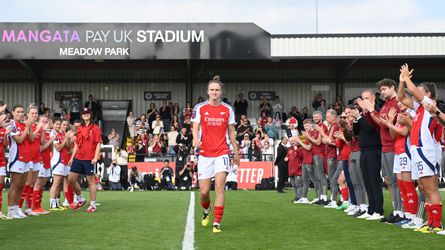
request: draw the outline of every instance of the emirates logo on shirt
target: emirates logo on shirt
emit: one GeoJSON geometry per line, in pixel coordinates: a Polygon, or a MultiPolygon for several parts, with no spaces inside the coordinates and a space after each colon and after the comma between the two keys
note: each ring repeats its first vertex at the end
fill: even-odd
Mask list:
{"type": "Polygon", "coordinates": [[[205,117],[204,119],[204,123],[205,121],[207,125],[212,126],[220,126],[225,122],[225,118],[217,118],[209,117],[205,117]]]}

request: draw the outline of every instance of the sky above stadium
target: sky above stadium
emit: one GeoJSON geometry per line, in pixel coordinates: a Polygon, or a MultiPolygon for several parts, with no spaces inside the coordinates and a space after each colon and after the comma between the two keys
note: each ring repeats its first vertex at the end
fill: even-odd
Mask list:
{"type": "MultiPolygon", "coordinates": [[[[22,0],[18,1],[0,0],[0,22],[141,22],[145,23],[160,22],[253,22],[273,34],[288,34],[315,33],[316,21],[316,0],[232,0],[220,1],[198,0],[73,0],[69,1],[59,0],[22,0]]],[[[330,0],[318,0],[318,33],[371,33],[402,32],[445,32],[445,1],[435,0],[422,1],[418,0],[330,0]]]]}

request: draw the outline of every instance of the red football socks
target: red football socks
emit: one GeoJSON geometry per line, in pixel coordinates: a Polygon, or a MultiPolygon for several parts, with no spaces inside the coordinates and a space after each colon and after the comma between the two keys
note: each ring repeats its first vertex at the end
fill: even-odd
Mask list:
{"type": "Polygon", "coordinates": [[[23,206],[24,201],[25,201],[28,190],[30,187],[27,185],[25,185],[22,191],[21,197],[20,198],[19,207],[22,208],[23,206]]]}
{"type": "Polygon", "coordinates": [[[407,195],[407,191],[404,185],[404,181],[402,180],[397,180],[397,184],[398,184],[399,191],[403,204],[404,211],[407,212],[411,213],[410,208],[408,201],[407,195]]]}
{"type": "Polygon", "coordinates": [[[220,224],[220,222],[224,213],[224,206],[215,206],[214,209],[214,223],[220,224]]]}
{"type": "Polygon", "coordinates": [[[425,204],[425,209],[427,212],[427,225],[432,225],[433,221],[432,211],[431,208],[432,204],[426,203],[425,204]]]}
{"type": "Polygon", "coordinates": [[[33,210],[35,210],[39,208],[40,193],[39,190],[33,190],[32,202],[32,206],[33,210]]]}
{"type": "Polygon", "coordinates": [[[340,192],[342,196],[343,200],[343,201],[347,201],[348,199],[349,192],[348,187],[347,187],[340,189],[340,192]]]}
{"type": "Polygon", "coordinates": [[[405,208],[407,211],[414,215],[416,215],[418,211],[418,195],[416,190],[415,183],[414,181],[403,181],[406,193],[406,196],[408,204],[408,208],[405,208]]]}
{"type": "Polygon", "coordinates": [[[442,211],[442,204],[431,204],[430,208],[430,212],[432,217],[432,226],[435,227],[441,227],[442,211]]]}
{"type": "Polygon", "coordinates": [[[65,192],[65,196],[67,200],[70,203],[68,204],[72,204],[74,201],[74,192],[71,186],[72,185],[68,185],[67,191],[65,192]]]}

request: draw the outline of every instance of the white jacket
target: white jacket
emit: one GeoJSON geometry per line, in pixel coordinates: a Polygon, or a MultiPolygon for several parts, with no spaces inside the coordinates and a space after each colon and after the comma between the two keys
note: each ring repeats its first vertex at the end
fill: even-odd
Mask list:
{"type": "Polygon", "coordinates": [[[108,178],[110,182],[114,182],[115,183],[120,182],[121,167],[117,165],[113,165],[113,163],[107,170],[108,178]]]}

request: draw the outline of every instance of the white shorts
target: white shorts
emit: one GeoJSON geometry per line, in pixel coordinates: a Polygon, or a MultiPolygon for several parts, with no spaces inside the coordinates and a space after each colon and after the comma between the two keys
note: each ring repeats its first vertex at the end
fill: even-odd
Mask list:
{"type": "Polygon", "coordinates": [[[40,171],[41,168],[43,168],[42,163],[38,162],[40,163],[32,163],[32,165],[30,167],[30,171],[40,171]]]}
{"type": "Polygon", "coordinates": [[[53,167],[52,168],[52,174],[55,175],[64,176],[68,176],[68,175],[70,171],[70,167],[65,165],[61,163],[60,163],[53,167]]]}
{"type": "Polygon", "coordinates": [[[224,172],[229,173],[230,159],[228,155],[223,155],[221,156],[215,157],[211,157],[199,156],[198,159],[198,179],[210,179],[216,175],[217,173],[224,172]]]}
{"type": "Polygon", "coordinates": [[[39,170],[38,177],[41,178],[47,178],[51,177],[51,170],[50,168],[46,169],[43,167],[39,170]]]}
{"type": "Polygon", "coordinates": [[[393,173],[395,174],[403,172],[411,172],[411,161],[407,154],[405,153],[401,153],[403,154],[395,155],[394,158],[394,164],[393,173]]]}
{"type": "Polygon", "coordinates": [[[0,176],[6,176],[6,168],[7,167],[4,166],[0,167],[0,176]]]}
{"type": "Polygon", "coordinates": [[[438,175],[439,173],[439,169],[440,155],[438,156],[436,150],[427,150],[419,148],[411,148],[410,153],[411,151],[412,174],[412,180],[416,180],[423,177],[438,175]]]}
{"type": "Polygon", "coordinates": [[[22,162],[17,160],[11,164],[9,164],[8,171],[8,172],[17,173],[22,173],[22,174],[30,171],[31,167],[34,164],[31,162],[22,162]]]}

